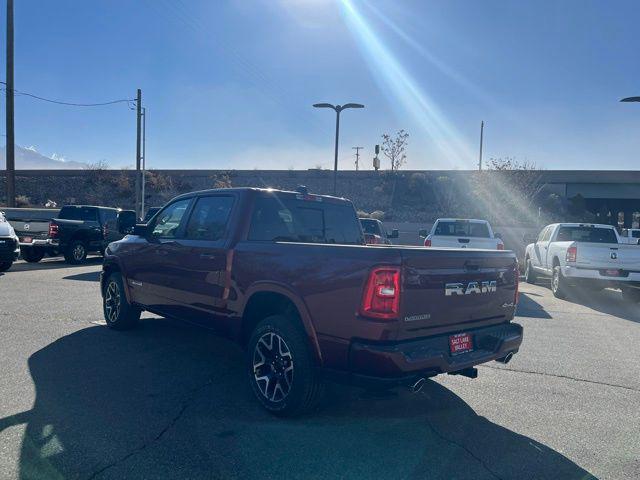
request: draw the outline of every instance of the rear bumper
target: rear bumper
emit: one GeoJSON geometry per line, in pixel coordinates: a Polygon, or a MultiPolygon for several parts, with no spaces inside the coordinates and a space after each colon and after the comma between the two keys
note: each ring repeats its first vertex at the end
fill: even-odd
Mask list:
{"type": "Polygon", "coordinates": [[[418,378],[429,377],[444,373],[456,372],[493,360],[505,357],[509,353],[517,353],[523,338],[523,327],[515,323],[504,323],[499,325],[468,330],[403,342],[379,344],[357,341],[352,343],[349,358],[350,372],[327,372],[333,377],[339,380],[362,385],[382,384],[386,385],[407,384],[418,378]],[[452,355],[449,348],[449,336],[456,333],[468,333],[472,335],[474,350],[470,352],[452,355]]]}
{"type": "Polygon", "coordinates": [[[587,281],[610,282],[618,284],[636,283],[640,285],[640,272],[630,271],[626,277],[601,275],[601,269],[579,268],[572,266],[561,267],[563,276],[568,279],[578,281],[586,280],[587,281]]]}
{"type": "Polygon", "coordinates": [[[51,241],[48,239],[34,239],[33,238],[31,242],[26,242],[21,239],[20,244],[21,247],[51,247],[52,245],[51,241]]]}

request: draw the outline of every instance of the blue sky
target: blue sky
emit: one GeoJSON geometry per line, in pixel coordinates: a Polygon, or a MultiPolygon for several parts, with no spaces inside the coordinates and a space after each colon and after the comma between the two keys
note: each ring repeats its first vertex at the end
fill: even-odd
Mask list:
{"type": "MultiPolygon", "coordinates": [[[[360,102],[367,108],[342,113],[340,167],[353,169],[353,145],[365,146],[363,166],[370,169],[373,147],[382,133],[405,129],[410,133],[407,169],[475,168],[480,121],[485,120],[485,157],[515,157],[548,169],[636,169],[640,161],[640,104],[619,104],[622,96],[640,95],[640,37],[637,32],[640,4],[636,1],[584,1],[268,0],[125,0],[68,1],[19,0],[15,8],[15,89],[51,98],[79,102],[95,102],[134,97],[136,88],[142,88],[148,115],[147,156],[150,168],[295,168],[332,167],[334,118],[331,111],[313,109],[310,104],[360,102]]],[[[90,109],[72,108],[16,97],[16,143],[82,163],[106,160],[112,168],[135,164],[135,115],[124,104],[90,109]]],[[[4,37],[5,7],[0,17],[4,37]]]]}

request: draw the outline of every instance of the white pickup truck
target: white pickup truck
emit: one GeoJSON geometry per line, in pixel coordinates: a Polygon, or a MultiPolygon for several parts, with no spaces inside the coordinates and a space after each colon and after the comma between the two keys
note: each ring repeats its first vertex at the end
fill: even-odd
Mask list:
{"type": "Polygon", "coordinates": [[[634,245],[638,245],[640,240],[640,229],[636,228],[632,228],[628,229],[624,229],[620,235],[622,243],[625,243],[634,245]]]}
{"type": "Polygon", "coordinates": [[[623,244],[614,226],[597,224],[560,223],[546,226],[539,235],[535,243],[530,244],[526,247],[525,256],[526,269],[525,278],[528,283],[534,283],[539,275],[552,278],[551,286],[553,294],[559,298],[564,298],[571,287],[578,285],[595,290],[608,287],[621,288],[625,299],[636,302],[640,300],[640,248],[636,245],[623,244]]]}
{"type": "Polygon", "coordinates": [[[420,230],[419,235],[424,238],[424,247],[431,247],[467,248],[480,249],[503,250],[505,245],[499,235],[494,233],[489,223],[485,220],[473,219],[462,219],[442,218],[436,220],[429,234],[426,230],[420,230]]]}

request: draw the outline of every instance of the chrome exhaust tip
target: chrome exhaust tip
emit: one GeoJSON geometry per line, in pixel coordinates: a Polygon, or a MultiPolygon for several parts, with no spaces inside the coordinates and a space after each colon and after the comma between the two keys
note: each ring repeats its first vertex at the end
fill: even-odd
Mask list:
{"type": "Polygon", "coordinates": [[[426,378],[422,378],[418,379],[415,383],[409,386],[410,391],[413,393],[417,393],[421,391],[424,386],[426,382],[426,378]]]}
{"type": "Polygon", "coordinates": [[[504,364],[508,364],[511,360],[513,357],[513,352],[509,352],[508,354],[501,358],[496,359],[496,361],[497,361],[504,364]]]}

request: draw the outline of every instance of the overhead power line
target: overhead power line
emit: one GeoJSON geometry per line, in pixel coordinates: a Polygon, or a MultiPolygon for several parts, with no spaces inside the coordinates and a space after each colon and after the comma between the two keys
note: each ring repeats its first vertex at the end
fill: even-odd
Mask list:
{"type": "MultiPolygon", "coordinates": [[[[116,104],[121,103],[127,103],[131,108],[131,105],[135,105],[136,99],[119,99],[105,102],[93,103],[79,103],[62,101],[50,99],[26,92],[24,92],[14,89],[14,94],[23,96],[27,96],[32,98],[51,103],[56,104],[68,106],[85,107],[91,107],[104,106],[116,104]]],[[[6,85],[6,82],[0,81],[1,84],[6,85]]],[[[7,88],[2,88],[0,89],[6,92],[7,88]]]]}

